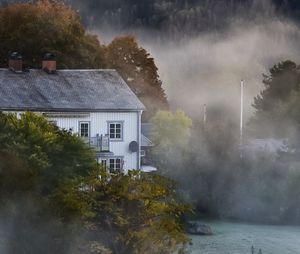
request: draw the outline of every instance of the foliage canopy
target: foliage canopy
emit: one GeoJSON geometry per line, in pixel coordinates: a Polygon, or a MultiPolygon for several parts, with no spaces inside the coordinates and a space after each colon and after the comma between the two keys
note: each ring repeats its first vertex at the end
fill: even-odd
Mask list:
{"type": "Polygon", "coordinates": [[[127,175],[120,173],[112,175],[96,164],[94,152],[78,137],[49,123],[44,117],[33,113],[24,113],[20,115],[0,113],[0,217],[7,220],[0,219],[0,228],[9,228],[3,237],[8,244],[8,253],[56,253],[61,254],[70,253],[100,253],[104,254],[115,253],[172,253],[189,242],[182,225],[182,218],[183,214],[190,211],[190,207],[176,200],[176,183],[169,178],[157,175],[142,174],[137,171],[132,171],[127,175]]]}
{"type": "Polygon", "coordinates": [[[29,112],[22,114],[20,120],[16,114],[8,114],[0,113],[0,156],[1,160],[0,171],[0,186],[1,194],[8,193],[13,193],[18,189],[21,191],[34,191],[40,193],[50,193],[63,182],[67,179],[75,177],[79,175],[87,175],[90,170],[95,167],[96,164],[94,160],[95,156],[93,151],[88,147],[77,137],[64,130],[60,130],[42,117],[29,112]]]}
{"type": "Polygon", "coordinates": [[[56,54],[59,68],[95,68],[99,68],[104,65],[103,54],[103,48],[98,41],[97,37],[86,33],[79,16],[71,7],[55,1],[42,0],[34,3],[21,3],[10,5],[0,9],[0,65],[5,66],[9,52],[17,51],[21,53],[26,61],[26,66],[34,68],[40,68],[42,56],[47,52],[56,54]]]}
{"type": "Polygon", "coordinates": [[[165,177],[153,174],[141,174],[137,171],[130,171],[128,175],[120,174],[112,175],[107,173],[106,169],[99,168],[92,171],[88,177],[81,178],[76,181],[71,181],[57,191],[53,197],[58,203],[54,202],[56,207],[59,207],[61,212],[73,213],[81,216],[90,223],[88,226],[94,229],[90,232],[92,238],[101,241],[105,237],[111,237],[108,246],[117,253],[147,253],[151,254],[172,253],[178,249],[181,244],[182,248],[189,241],[184,232],[181,221],[183,214],[190,211],[190,207],[176,201],[175,188],[175,182],[165,177]]]}
{"type": "Polygon", "coordinates": [[[151,138],[156,145],[153,150],[153,157],[157,165],[170,175],[176,175],[176,169],[181,170],[185,167],[185,158],[187,150],[188,145],[190,141],[191,135],[192,120],[182,111],[171,112],[169,111],[158,111],[151,120],[153,125],[151,138]]]}
{"type": "Polygon", "coordinates": [[[299,101],[296,100],[299,96],[300,88],[300,67],[295,63],[289,60],[274,65],[270,70],[269,75],[264,74],[263,82],[265,86],[264,90],[254,99],[253,107],[256,109],[254,116],[250,119],[248,128],[250,132],[254,132],[255,135],[268,137],[277,137],[288,138],[289,135],[298,131],[295,127],[300,123],[300,119],[296,109],[299,108],[299,101]],[[258,128],[260,133],[255,133],[258,128]]]}
{"type": "Polygon", "coordinates": [[[153,59],[146,50],[140,47],[134,37],[130,36],[123,37],[117,37],[106,47],[106,56],[107,64],[110,68],[117,69],[137,96],[138,96],[145,105],[147,109],[143,116],[144,118],[149,119],[153,114],[159,110],[168,109],[168,105],[165,93],[158,75],[158,70],[153,59]]]}

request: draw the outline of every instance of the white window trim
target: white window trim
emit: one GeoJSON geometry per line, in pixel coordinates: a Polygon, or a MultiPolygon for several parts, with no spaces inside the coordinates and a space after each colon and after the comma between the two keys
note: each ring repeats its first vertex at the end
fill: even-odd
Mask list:
{"type": "Polygon", "coordinates": [[[120,142],[124,141],[124,121],[107,121],[107,132],[109,136],[109,138],[111,142],[120,142]],[[121,138],[111,138],[110,135],[110,125],[113,124],[120,124],[121,126],[121,138]]]}
{"type": "MultiPolygon", "coordinates": [[[[121,173],[123,170],[124,160],[123,156],[114,156],[116,157],[111,157],[107,158],[107,167],[110,172],[113,173],[119,170],[121,173]],[[120,159],[120,169],[113,168],[113,170],[110,166],[110,160],[115,160],[119,159],[120,159]]],[[[116,160],[114,163],[114,165],[116,165],[116,160]]]]}
{"type": "Polygon", "coordinates": [[[147,156],[146,155],[146,151],[145,150],[141,150],[140,152],[140,156],[143,157],[147,156]]]}
{"type": "Polygon", "coordinates": [[[91,126],[90,121],[80,121],[79,124],[79,132],[78,130],[79,137],[85,138],[90,138],[91,134],[91,126]],[[85,136],[81,136],[81,124],[88,124],[88,135],[87,137],[85,136]]]}

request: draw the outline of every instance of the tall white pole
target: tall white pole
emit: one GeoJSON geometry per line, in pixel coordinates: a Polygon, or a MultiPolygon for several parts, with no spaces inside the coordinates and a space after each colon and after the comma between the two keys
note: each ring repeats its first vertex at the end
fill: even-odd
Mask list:
{"type": "Polygon", "coordinates": [[[242,79],[241,84],[241,96],[240,103],[241,101],[240,110],[240,136],[242,140],[243,137],[243,117],[244,111],[243,113],[244,109],[244,82],[242,79]]]}
{"type": "Polygon", "coordinates": [[[240,104],[241,102],[240,107],[240,153],[241,159],[243,156],[243,134],[244,122],[243,117],[244,119],[244,82],[242,79],[241,84],[241,93],[240,104]]]}
{"type": "Polygon", "coordinates": [[[203,113],[203,123],[206,124],[207,118],[207,106],[208,105],[204,104],[203,113]]]}

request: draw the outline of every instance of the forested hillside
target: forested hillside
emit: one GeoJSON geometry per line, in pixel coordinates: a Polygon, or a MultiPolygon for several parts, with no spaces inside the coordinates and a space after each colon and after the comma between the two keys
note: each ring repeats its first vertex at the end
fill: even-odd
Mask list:
{"type": "MultiPolygon", "coordinates": [[[[117,29],[124,30],[136,28],[150,29],[156,31],[163,31],[166,36],[179,39],[184,36],[196,35],[204,31],[219,30],[224,28],[234,20],[253,20],[263,17],[288,17],[300,21],[300,2],[296,0],[266,0],[262,1],[254,0],[142,0],[64,0],[78,10],[85,24],[92,28],[113,27],[117,29]]],[[[26,2],[26,0],[0,0],[0,3],[5,4],[13,2],[26,2]]]]}
{"type": "MultiPolygon", "coordinates": [[[[184,36],[196,35],[204,31],[218,30],[222,29],[234,21],[246,20],[247,21],[263,17],[288,17],[300,22],[300,2],[296,0],[266,0],[262,1],[254,0],[142,0],[64,0],[78,10],[85,24],[91,28],[115,27],[115,29],[128,30],[135,28],[149,29],[156,31],[163,31],[165,36],[179,39],[184,36]]],[[[0,0],[3,5],[13,2],[25,2],[28,0],[0,0]]]]}

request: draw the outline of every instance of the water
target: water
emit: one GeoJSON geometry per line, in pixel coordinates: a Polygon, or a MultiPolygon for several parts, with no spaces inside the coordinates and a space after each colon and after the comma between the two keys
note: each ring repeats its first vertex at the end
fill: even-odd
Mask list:
{"type": "Polygon", "coordinates": [[[191,236],[193,243],[191,247],[192,254],[251,254],[251,246],[255,246],[255,254],[257,254],[259,249],[261,249],[263,254],[300,254],[300,227],[286,226],[279,226],[261,225],[247,224],[223,222],[206,223],[211,226],[214,233],[214,236],[191,236]]]}

